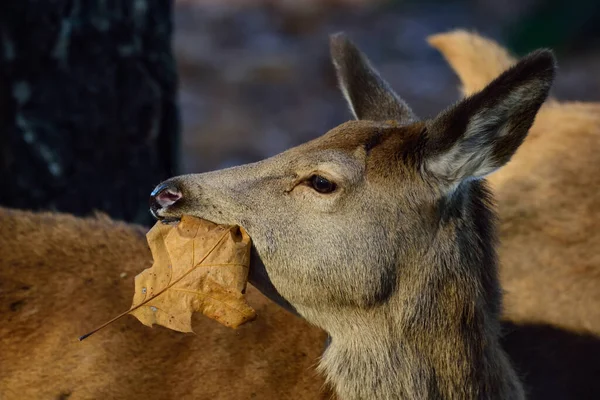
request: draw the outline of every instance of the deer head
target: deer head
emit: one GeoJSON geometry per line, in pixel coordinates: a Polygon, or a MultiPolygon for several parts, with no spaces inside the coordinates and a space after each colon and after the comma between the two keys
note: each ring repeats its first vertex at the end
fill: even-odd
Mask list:
{"type": "Polygon", "coordinates": [[[493,247],[492,215],[483,178],[508,162],[523,141],[549,91],[554,76],[555,60],[550,51],[536,51],[502,74],[481,91],[453,105],[431,120],[419,120],[369,63],[366,57],[342,34],[331,36],[331,53],[341,89],[356,120],[342,124],[314,140],[257,163],[207,173],[178,176],[161,183],[151,195],[152,213],[159,219],[177,219],[185,213],[223,224],[237,224],[245,228],[253,240],[256,256],[250,271],[250,281],[268,296],[330,333],[335,344],[337,338],[357,343],[365,337],[385,341],[400,331],[421,327],[445,335],[453,329],[464,329],[465,318],[472,324],[496,320],[500,301],[493,247]]]}

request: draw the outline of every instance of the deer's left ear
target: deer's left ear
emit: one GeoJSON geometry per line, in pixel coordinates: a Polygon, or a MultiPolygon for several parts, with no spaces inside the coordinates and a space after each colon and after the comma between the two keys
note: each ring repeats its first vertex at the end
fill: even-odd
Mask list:
{"type": "Polygon", "coordinates": [[[424,166],[426,171],[443,181],[453,184],[469,178],[481,178],[506,164],[524,140],[532,124],[539,109],[547,97],[555,75],[556,63],[552,52],[548,50],[539,50],[525,57],[514,66],[503,73],[480,92],[458,103],[427,123],[427,135],[424,150],[424,166]]]}
{"type": "Polygon", "coordinates": [[[368,59],[342,32],[330,36],[330,46],[331,56],[337,75],[340,87],[356,119],[379,121],[395,120],[402,124],[407,124],[415,121],[416,119],[413,113],[406,103],[397,95],[381,77],[377,71],[370,63],[368,59]]]}

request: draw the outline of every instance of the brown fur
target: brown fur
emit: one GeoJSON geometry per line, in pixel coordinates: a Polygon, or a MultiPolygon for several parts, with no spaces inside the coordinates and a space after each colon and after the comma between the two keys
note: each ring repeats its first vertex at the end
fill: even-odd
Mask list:
{"type": "Polygon", "coordinates": [[[491,180],[496,189],[502,220],[500,227],[502,264],[501,273],[504,289],[511,294],[505,302],[506,315],[516,321],[541,321],[574,331],[600,333],[600,104],[560,103],[543,107],[530,137],[511,164],[498,176],[491,180]]]}
{"type": "Polygon", "coordinates": [[[129,307],[132,299],[134,276],[151,265],[151,257],[145,238],[145,229],[101,218],[80,219],[68,215],[0,209],[0,398],[4,400],[41,399],[243,399],[259,398],[280,399],[316,399],[323,382],[313,369],[323,346],[324,334],[266,299],[249,285],[247,297],[258,313],[259,320],[238,330],[232,330],[202,316],[196,317],[193,324],[196,335],[186,335],[159,327],[149,329],[129,315],[82,342],[77,337],[129,307]]]}

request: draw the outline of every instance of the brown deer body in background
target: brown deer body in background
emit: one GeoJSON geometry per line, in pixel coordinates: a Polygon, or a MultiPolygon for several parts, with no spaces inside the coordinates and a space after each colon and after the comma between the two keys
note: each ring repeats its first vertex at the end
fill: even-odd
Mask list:
{"type": "MultiPolygon", "coordinates": [[[[148,329],[130,317],[80,344],[75,337],[130,305],[133,276],[150,264],[150,255],[142,229],[106,220],[80,219],[58,214],[35,214],[0,209],[0,319],[0,397],[8,400],[26,398],[143,398],[152,399],[179,398],[212,399],[276,398],[315,399],[322,390],[323,382],[312,369],[323,347],[324,333],[267,301],[249,286],[248,297],[259,313],[259,320],[234,332],[200,316],[193,325],[198,336],[183,335],[160,328],[148,329]]],[[[523,377],[529,398],[550,399],[599,398],[600,384],[594,379],[599,373],[600,346],[599,295],[595,282],[599,282],[598,238],[599,208],[587,208],[598,200],[600,137],[600,104],[559,103],[551,101],[542,107],[530,134],[509,165],[489,177],[499,200],[501,246],[500,252],[502,288],[506,290],[503,318],[516,323],[505,325],[504,346],[523,377]],[[595,334],[577,335],[573,331],[595,334]],[[548,178],[554,185],[544,185],[548,178]]],[[[445,53],[470,93],[481,89],[514,62],[495,44],[468,33],[437,35],[435,45],[445,53]]]]}
{"type": "Polygon", "coordinates": [[[0,398],[4,400],[79,399],[223,399],[278,398],[317,399],[324,382],[312,368],[323,349],[324,334],[265,298],[250,286],[246,295],[261,316],[260,320],[234,331],[204,317],[195,318],[194,328],[197,335],[186,335],[159,327],[149,329],[130,316],[83,342],[78,341],[78,336],[100,322],[106,321],[130,306],[133,293],[133,277],[152,264],[152,260],[145,236],[146,230],[140,227],[112,221],[107,218],[76,218],[65,214],[35,213],[0,208],[0,398]]]}
{"type": "Polygon", "coordinates": [[[555,60],[549,51],[537,51],[517,63],[477,93],[442,112],[432,120],[420,121],[371,66],[366,57],[341,34],[331,40],[332,56],[342,90],[357,121],[344,123],[320,138],[263,161],[216,172],[171,178],[154,189],[152,211],[157,218],[177,218],[186,213],[221,223],[242,225],[253,239],[256,256],[249,276],[252,283],[280,304],[292,308],[310,322],[328,332],[332,340],[319,365],[341,399],[453,398],[470,399],[517,399],[525,397],[521,383],[499,343],[501,299],[495,252],[494,218],[484,177],[506,164],[524,140],[541,105],[545,101],[554,78],[555,60]]]}

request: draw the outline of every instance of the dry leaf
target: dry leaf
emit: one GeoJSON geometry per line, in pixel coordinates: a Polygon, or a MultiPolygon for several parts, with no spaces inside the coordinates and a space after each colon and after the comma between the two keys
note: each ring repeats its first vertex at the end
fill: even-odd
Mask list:
{"type": "Polygon", "coordinates": [[[250,238],[242,228],[217,225],[207,221],[185,215],[177,225],[165,225],[159,222],[150,230],[147,236],[154,260],[153,266],[135,277],[135,293],[131,313],[144,324],[150,326],[157,324],[183,332],[191,332],[191,313],[197,311],[227,326],[234,328],[257,317],[254,310],[247,304],[242,294],[245,290],[250,260],[250,238]],[[135,307],[145,302],[142,307],[135,307]]]}
{"type": "Polygon", "coordinates": [[[235,328],[255,318],[257,313],[247,304],[243,296],[246,286],[250,261],[251,239],[242,227],[218,225],[208,221],[185,215],[177,225],[168,225],[158,222],[146,235],[154,260],[153,266],[135,277],[135,291],[132,308],[80,338],[82,340],[125,315],[131,314],[148,327],[157,324],[182,332],[192,332],[191,319],[192,312],[200,312],[228,327],[235,328]]]}

